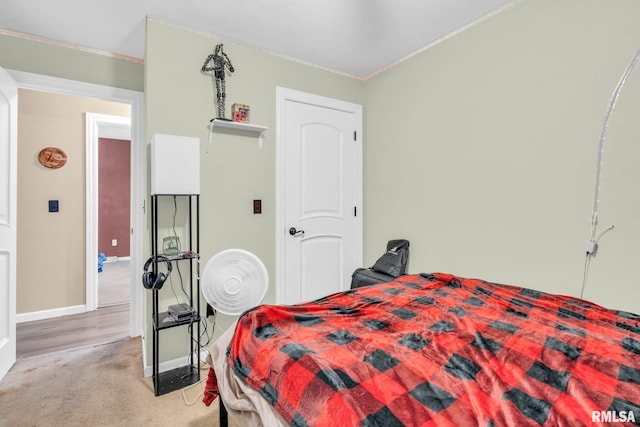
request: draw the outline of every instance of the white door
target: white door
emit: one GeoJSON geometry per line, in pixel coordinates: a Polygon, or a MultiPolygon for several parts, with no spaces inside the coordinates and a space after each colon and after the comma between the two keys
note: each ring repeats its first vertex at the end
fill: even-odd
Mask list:
{"type": "Polygon", "coordinates": [[[0,66],[0,378],[1,380],[16,361],[16,243],[17,229],[16,222],[17,184],[17,85],[9,75],[0,66]]]}
{"type": "Polygon", "coordinates": [[[361,106],[332,99],[279,88],[278,97],[279,105],[278,166],[282,192],[278,196],[283,213],[279,216],[278,235],[282,243],[281,259],[282,284],[277,296],[278,302],[289,304],[312,300],[349,288],[352,272],[362,264],[362,235],[361,206],[362,181],[361,162],[361,106]]]}

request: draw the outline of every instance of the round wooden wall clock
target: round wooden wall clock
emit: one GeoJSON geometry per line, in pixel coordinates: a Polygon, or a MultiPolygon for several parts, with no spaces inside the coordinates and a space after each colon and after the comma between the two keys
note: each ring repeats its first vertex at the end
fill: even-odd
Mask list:
{"type": "Polygon", "coordinates": [[[56,169],[60,168],[66,164],[67,160],[67,156],[65,152],[61,149],[56,147],[46,147],[39,152],[38,159],[41,164],[47,168],[56,169]]]}

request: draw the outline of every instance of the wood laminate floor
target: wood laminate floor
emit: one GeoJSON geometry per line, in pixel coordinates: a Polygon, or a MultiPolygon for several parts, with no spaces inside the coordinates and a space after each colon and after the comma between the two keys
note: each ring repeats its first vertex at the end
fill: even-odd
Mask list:
{"type": "Polygon", "coordinates": [[[118,261],[104,264],[103,271],[99,273],[98,294],[98,309],[91,312],[17,324],[17,358],[25,358],[45,354],[104,344],[119,340],[129,336],[130,266],[130,261],[118,261]]]}
{"type": "Polygon", "coordinates": [[[106,262],[103,266],[103,271],[98,274],[98,307],[103,307],[130,302],[130,281],[131,273],[130,271],[131,265],[129,260],[113,262],[106,262]]]}
{"type": "Polygon", "coordinates": [[[122,304],[100,308],[95,311],[51,319],[20,323],[16,325],[17,333],[17,358],[25,358],[50,353],[109,343],[125,338],[129,336],[129,304],[122,304]]]}

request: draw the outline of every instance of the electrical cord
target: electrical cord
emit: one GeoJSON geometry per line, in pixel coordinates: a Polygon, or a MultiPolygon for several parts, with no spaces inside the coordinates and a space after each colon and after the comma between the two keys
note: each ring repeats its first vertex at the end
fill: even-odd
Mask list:
{"type": "MultiPolygon", "coordinates": [[[[602,175],[604,144],[607,133],[609,120],[615,108],[617,100],[624,85],[628,77],[632,71],[640,57],[640,48],[630,62],[615,88],[610,99],[603,123],[599,140],[599,149],[598,153],[596,177],[593,208],[592,225],[594,228],[596,222],[600,198],[600,187],[602,175]]],[[[595,233],[595,228],[592,232],[592,238],[595,233]]]]}
{"type": "Polygon", "coordinates": [[[183,388],[182,392],[183,400],[186,406],[192,406],[197,402],[204,396],[204,392],[199,393],[193,400],[188,400],[187,396],[186,395],[187,390],[189,390],[197,386],[203,382],[208,378],[203,378],[197,382],[184,388],[183,388]]]}
{"type": "MultiPolygon", "coordinates": [[[[207,338],[207,341],[204,345],[199,341],[192,338],[192,340],[197,346],[199,352],[205,352],[210,355],[208,348],[209,345],[213,336],[208,334],[208,327],[206,318],[201,317],[199,321],[203,323],[203,330],[200,336],[201,337],[206,334],[207,338]]],[[[191,400],[188,399],[187,395],[187,391],[192,389],[208,379],[206,377],[193,384],[183,388],[182,393],[183,400],[186,406],[192,406],[204,396],[204,391],[200,392],[196,397],[191,400]]],[[[197,368],[200,369],[200,370],[213,367],[204,361],[206,358],[202,360],[197,368]]],[[[196,368],[193,364],[193,354],[189,354],[190,365],[194,368],[196,368]]],[[[214,320],[212,323],[214,329],[215,327],[215,319],[217,315],[217,311],[214,311],[214,320]]],[[[191,334],[194,323],[193,321],[189,326],[189,333],[191,334]]]]}
{"type": "MultiPolygon", "coordinates": [[[[206,334],[207,339],[205,343],[203,344],[201,339],[197,340],[192,337],[192,341],[198,348],[199,353],[203,351],[209,354],[208,347],[211,342],[213,335],[209,335],[208,328],[206,323],[206,319],[201,317],[200,322],[202,323],[201,328],[200,338],[206,334]]],[[[191,334],[193,323],[188,326],[189,328],[190,336],[192,336],[191,334]]],[[[206,366],[206,364],[203,364],[201,359],[201,364],[200,368],[202,369],[203,365],[206,366]]],[[[190,365],[193,366],[193,359],[190,360],[190,365]]],[[[189,356],[192,357],[192,355],[189,356]]]]}
{"type": "MultiPolygon", "coordinates": [[[[203,323],[203,329],[200,338],[201,338],[206,335],[206,342],[202,345],[208,347],[213,339],[213,331],[215,331],[217,312],[218,311],[214,310],[212,325],[211,329],[212,333],[210,335],[208,329],[207,322],[207,318],[202,318],[201,320],[203,323]]],[[[202,339],[199,341],[202,342],[202,339]]]]}
{"type": "MultiPolygon", "coordinates": [[[[174,211],[172,217],[172,226],[173,236],[175,237],[177,252],[181,253],[181,245],[176,228],[177,216],[178,211],[177,196],[173,195],[174,211]]],[[[187,300],[191,301],[190,295],[186,291],[184,282],[178,261],[176,263],[176,270],[180,279],[180,285],[182,292],[187,299],[187,300]]],[[[203,323],[203,332],[201,332],[200,337],[206,333],[207,339],[207,346],[211,339],[208,333],[207,328],[206,320],[201,317],[199,321],[203,323]]],[[[189,335],[192,336],[193,327],[195,323],[195,317],[192,317],[191,321],[188,326],[189,335]]],[[[175,291],[173,281],[171,281],[171,288],[177,303],[181,303],[179,298],[175,291]]],[[[197,346],[199,352],[203,350],[207,351],[208,350],[197,341],[192,338],[192,340],[197,346]]],[[[193,354],[189,353],[188,357],[189,365],[193,366],[193,354]]],[[[197,258],[195,262],[200,262],[197,258]]],[[[201,365],[199,369],[203,369],[201,365]]]]}
{"type": "MultiPolygon", "coordinates": [[[[186,387],[182,389],[183,400],[186,406],[193,406],[196,402],[200,401],[204,394],[204,390],[197,395],[192,401],[187,398],[187,391],[195,387],[204,382],[208,380],[208,376],[206,376],[195,383],[186,387]]],[[[201,363],[200,369],[205,369],[206,367],[213,368],[205,363],[201,363]]]]}
{"type": "MultiPolygon", "coordinates": [[[[193,406],[196,402],[200,401],[204,394],[204,390],[197,395],[192,401],[187,398],[187,391],[192,389],[205,381],[209,378],[206,376],[195,383],[185,387],[182,391],[183,400],[186,406],[193,406]]],[[[205,368],[202,365],[200,368],[201,369],[205,368]]],[[[200,364],[203,365],[207,364],[200,364]]]]}
{"type": "MultiPolygon", "coordinates": [[[[180,253],[181,249],[181,245],[176,229],[176,221],[178,210],[177,201],[177,197],[175,194],[173,197],[174,207],[174,211],[172,217],[172,226],[173,236],[175,237],[176,245],[177,252],[180,253]]],[[[175,262],[176,270],[179,276],[180,286],[185,297],[190,300],[189,294],[185,291],[184,282],[180,268],[180,262],[175,262]]],[[[173,282],[171,279],[171,285],[173,293],[177,303],[180,304],[181,302],[178,297],[173,286],[173,282]]]]}
{"type": "Polygon", "coordinates": [[[618,82],[611,96],[603,122],[598,143],[598,150],[596,170],[596,176],[593,205],[591,220],[590,241],[593,245],[593,250],[587,251],[583,274],[583,278],[580,296],[582,299],[588,276],[590,261],[594,254],[597,242],[603,234],[613,229],[613,225],[602,232],[596,237],[601,186],[603,163],[604,145],[608,129],[608,124],[626,80],[631,73],[640,58],[640,48],[638,50],[628,65],[618,82]]]}
{"type": "Polygon", "coordinates": [[[172,222],[172,231],[173,231],[176,243],[176,247],[177,253],[181,253],[181,245],[176,229],[176,219],[178,210],[177,207],[177,197],[175,194],[173,197],[174,206],[174,210],[172,222]]]}
{"type": "MultiPolygon", "coordinates": [[[[187,398],[187,391],[197,386],[208,379],[206,377],[199,380],[199,381],[184,388],[183,388],[182,392],[183,400],[186,406],[191,406],[198,402],[204,394],[204,391],[198,394],[192,401],[187,398]]],[[[194,360],[194,355],[190,353],[188,357],[190,366],[201,370],[211,366],[202,360],[200,361],[200,365],[197,367],[193,366],[194,360]]],[[[198,352],[205,352],[209,354],[208,348],[207,347],[210,341],[210,337],[205,345],[201,345],[199,341],[192,338],[192,340],[196,345],[198,352]]],[[[207,331],[206,319],[200,317],[200,322],[204,322],[204,331],[207,331]]],[[[195,322],[192,321],[188,326],[190,335],[195,322]]],[[[209,337],[208,332],[206,337],[209,337]]],[[[204,332],[200,334],[202,335],[204,332]]]]}
{"type": "Polygon", "coordinates": [[[580,298],[583,299],[584,291],[587,281],[589,267],[590,263],[591,255],[592,254],[586,253],[585,257],[585,261],[583,271],[583,277],[581,289],[580,294],[580,298]]]}
{"type": "Polygon", "coordinates": [[[583,299],[584,291],[586,286],[591,258],[595,255],[595,248],[597,248],[598,242],[603,235],[609,231],[614,230],[614,225],[612,225],[600,233],[597,237],[595,237],[592,241],[594,245],[594,251],[586,253],[584,268],[583,273],[583,279],[580,294],[580,298],[583,299]]]}

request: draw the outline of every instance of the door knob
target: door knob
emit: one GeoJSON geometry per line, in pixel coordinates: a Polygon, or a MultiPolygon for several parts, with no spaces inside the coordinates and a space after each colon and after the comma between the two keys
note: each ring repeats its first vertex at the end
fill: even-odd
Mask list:
{"type": "Polygon", "coordinates": [[[304,230],[298,230],[294,227],[292,227],[289,229],[289,233],[291,236],[295,236],[299,234],[305,235],[304,234],[304,230]]]}

